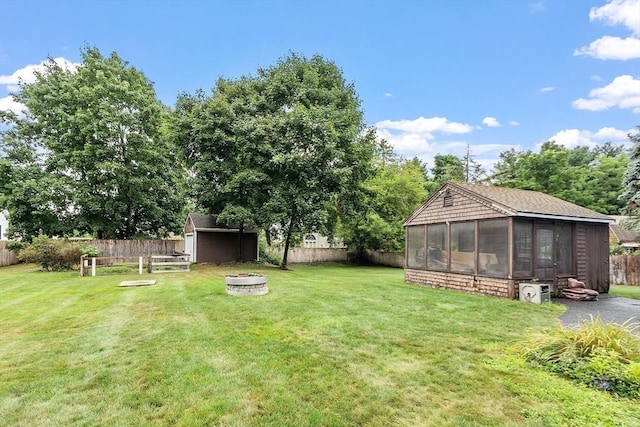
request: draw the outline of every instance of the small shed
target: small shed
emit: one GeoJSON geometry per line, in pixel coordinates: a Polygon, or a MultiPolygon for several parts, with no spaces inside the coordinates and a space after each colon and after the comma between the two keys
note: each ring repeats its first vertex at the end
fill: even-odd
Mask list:
{"type": "Polygon", "coordinates": [[[609,289],[609,224],[614,221],[607,216],[539,192],[475,184],[449,182],[444,184],[405,220],[406,242],[404,273],[406,282],[416,284],[508,298],[518,298],[518,283],[533,281],[550,284],[554,294],[558,296],[567,285],[567,278],[575,278],[586,283],[587,287],[606,294],[609,289]]]}
{"type": "Polygon", "coordinates": [[[244,261],[256,261],[258,257],[258,230],[250,228],[245,228],[241,235],[239,226],[218,223],[215,215],[209,215],[190,213],[187,218],[184,226],[185,246],[185,253],[190,254],[190,261],[196,263],[214,263],[218,264],[232,262],[242,259],[244,261]]]}

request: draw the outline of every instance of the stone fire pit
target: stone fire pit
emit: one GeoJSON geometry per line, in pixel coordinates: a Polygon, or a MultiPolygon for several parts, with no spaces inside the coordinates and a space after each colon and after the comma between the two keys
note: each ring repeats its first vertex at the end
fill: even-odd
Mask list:
{"type": "Polygon", "coordinates": [[[264,275],[248,273],[250,274],[225,275],[226,293],[234,296],[264,295],[268,293],[267,281],[267,277],[264,275]]]}

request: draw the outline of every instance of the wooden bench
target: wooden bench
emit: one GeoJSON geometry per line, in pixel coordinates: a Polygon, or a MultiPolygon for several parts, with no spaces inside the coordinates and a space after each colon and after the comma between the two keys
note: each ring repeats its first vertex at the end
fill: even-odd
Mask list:
{"type": "Polygon", "coordinates": [[[148,273],[165,273],[188,272],[190,271],[190,266],[189,255],[163,256],[157,255],[159,256],[151,256],[148,265],[148,273]]]}

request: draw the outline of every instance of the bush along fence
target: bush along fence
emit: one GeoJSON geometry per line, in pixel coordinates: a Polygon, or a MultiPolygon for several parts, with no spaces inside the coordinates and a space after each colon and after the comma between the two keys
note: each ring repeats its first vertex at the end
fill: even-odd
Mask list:
{"type": "Polygon", "coordinates": [[[610,255],[610,284],[631,285],[640,286],[640,255],[610,255]]]}
{"type": "Polygon", "coordinates": [[[14,252],[7,249],[6,248],[7,241],[0,241],[0,267],[5,266],[16,264],[19,262],[14,252]]]}

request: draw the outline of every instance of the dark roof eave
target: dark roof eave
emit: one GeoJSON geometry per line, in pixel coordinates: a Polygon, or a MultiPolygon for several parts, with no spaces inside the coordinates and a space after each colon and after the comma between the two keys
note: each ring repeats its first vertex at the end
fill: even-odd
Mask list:
{"type": "MultiPolygon", "coordinates": [[[[203,232],[239,232],[239,228],[202,228],[196,227],[195,226],[194,231],[203,232]]],[[[243,232],[246,233],[258,233],[258,229],[244,229],[243,232]]]]}

